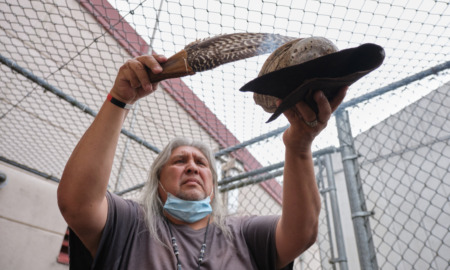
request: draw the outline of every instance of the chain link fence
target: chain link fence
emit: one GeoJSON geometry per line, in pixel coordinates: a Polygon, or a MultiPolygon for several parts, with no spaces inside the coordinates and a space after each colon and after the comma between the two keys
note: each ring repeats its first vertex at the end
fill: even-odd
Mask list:
{"type": "MultiPolygon", "coordinates": [[[[371,42],[384,46],[387,58],[381,67],[352,86],[345,101],[313,146],[317,180],[322,199],[318,241],[295,261],[295,269],[450,269],[450,205],[450,90],[449,58],[450,52],[450,4],[446,1],[404,1],[393,3],[381,1],[246,1],[133,1],[106,0],[25,1],[0,0],[0,90],[0,160],[57,181],[72,150],[87,128],[109,92],[119,67],[129,58],[153,52],[171,56],[192,41],[220,34],[242,32],[264,32],[296,37],[323,36],[331,40],[341,49],[371,42]]],[[[282,132],[287,128],[287,121],[281,117],[266,125],[269,115],[255,105],[252,96],[237,90],[256,76],[268,55],[264,55],[232,63],[193,76],[161,82],[159,91],[138,103],[125,121],[116,154],[109,189],[128,198],[136,198],[147,177],[149,166],[159,150],[173,137],[183,136],[205,141],[216,153],[217,165],[221,172],[220,191],[231,215],[252,214],[280,214],[283,160],[282,132]]]]}
{"type": "Polygon", "coordinates": [[[449,117],[450,113],[450,84],[448,83],[441,87],[381,123],[376,125],[356,138],[355,143],[359,156],[358,163],[360,164],[359,173],[362,180],[362,187],[368,209],[374,213],[370,221],[378,262],[381,269],[449,269],[450,240],[448,223],[450,215],[449,193],[450,173],[450,149],[449,145],[450,133],[449,117]]]}

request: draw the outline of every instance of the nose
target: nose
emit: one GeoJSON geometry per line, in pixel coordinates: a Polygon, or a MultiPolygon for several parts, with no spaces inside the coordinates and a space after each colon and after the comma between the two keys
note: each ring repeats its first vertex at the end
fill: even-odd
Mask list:
{"type": "Polygon", "coordinates": [[[191,173],[198,174],[199,172],[197,164],[196,165],[195,161],[191,160],[187,163],[186,168],[186,173],[191,173]]]}

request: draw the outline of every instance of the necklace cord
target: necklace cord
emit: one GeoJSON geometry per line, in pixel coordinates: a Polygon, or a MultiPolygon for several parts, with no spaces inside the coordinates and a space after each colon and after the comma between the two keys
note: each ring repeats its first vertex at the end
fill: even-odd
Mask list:
{"type": "MultiPolygon", "coordinates": [[[[166,217],[166,221],[169,229],[173,251],[177,261],[177,270],[181,270],[181,263],[179,259],[179,252],[177,243],[175,238],[172,232],[172,228],[171,227],[170,222],[166,217]]],[[[197,270],[199,270],[202,263],[204,259],[204,255],[206,248],[206,242],[207,234],[210,222],[210,217],[209,215],[207,225],[205,230],[204,239],[200,249],[200,252],[197,263],[197,270]]]]}

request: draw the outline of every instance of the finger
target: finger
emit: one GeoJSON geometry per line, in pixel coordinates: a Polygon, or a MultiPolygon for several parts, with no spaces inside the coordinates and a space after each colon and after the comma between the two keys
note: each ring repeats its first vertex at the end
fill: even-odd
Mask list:
{"type": "Polygon", "coordinates": [[[311,108],[305,101],[302,100],[298,102],[294,107],[299,113],[300,114],[299,116],[308,122],[312,122],[316,120],[318,120],[316,114],[311,108]]]}
{"type": "Polygon", "coordinates": [[[331,116],[332,111],[331,106],[327,98],[322,91],[317,91],[314,95],[314,99],[317,105],[318,109],[318,114],[317,118],[319,122],[325,123],[328,121],[331,116]]]}
{"type": "Polygon", "coordinates": [[[164,56],[155,55],[153,56],[147,55],[143,55],[145,56],[138,57],[137,59],[151,70],[153,72],[151,73],[157,74],[161,72],[163,70],[160,64],[160,62],[165,62],[167,59],[166,60],[164,56]]]}
{"type": "Polygon", "coordinates": [[[298,125],[300,117],[301,118],[298,113],[294,110],[296,109],[290,108],[292,109],[285,110],[283,113],[286,118],[291,125],[294,126],[298,125]]]}
{"type": "Polygon", "coordinates": [[[159,63],[163,63],[167,61],[167,59],[164,55],[154,54],[153,56],[159,63]]]}
{"type": "Polygon", "coordinates": [[[146,70],[144,64],[136,59],[136,60],[131,62],[130,64],[130,68],[131,68],[139,83],[136,88],[140,86],[146,91],[152,91],[154,88],[152,84],[151,83],[146,70]]]}
{"type": "Polygon", "coordinates": [[[336,96],[330,102],[330,104],[332,112],[334,112],[342,102],[344,99],[346,95],[348,88],[348,86],[344,86],[346,87],[341,88],[336,96]]]}
{"type": "Polygon", "coordinates": [[[141,86],[141,83],[137,75],[135,70],[140,68],[136,67],[136,61],[132,60],[130,60],[126,62],[126,67],[128,67],[124,70],[125,76],[129,82],[130,86],[135,89],[141,86]]]}
{"type": "MultiPolygon", "coordinates": [[[[144,64],[152,70],[152,73],[156,74],[162,72],[163,69],[160,64],[163,63],[164,63],[168,60],[167,59],[164,55],[157,54],[153,54],[152,57],[144,57],[143,60],[144,64]],[[154,60],[158,61],[156,63],[152,60],[154,60]],[[151,68],[153,66],[156,68],[151,68]]],[[[153,89],[157,89],[157,87],[158,83],[152,83],[152,87],[153,89]]]]}
{"type": "MultiPolygon", "coordinates": [[[[283,113],[291,125],[295,122],[298,117],[297,113],[291,108],[292,109],[285,110],[283,113]]],[[[281,105],[282,100],[278,99],[276,102],[277,107],[281,105]]]]}

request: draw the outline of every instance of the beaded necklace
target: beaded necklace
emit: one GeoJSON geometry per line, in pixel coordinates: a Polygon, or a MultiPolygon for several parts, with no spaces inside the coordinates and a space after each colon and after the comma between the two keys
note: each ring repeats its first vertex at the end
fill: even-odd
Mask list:
{"type": "MultiPolygon", "coordinates": [[[[166,219],[167,224],[169,229],[174,254],[175,254],[177,261],[177,270],[182,270],[181,265],[181,263],[179,259],[179,254],[178,247],[176,242],[176,238],[173,235],[170,223],[171,222],[166,219]]],[[[204,254],[206,249],[206,239],[209,226],[210,222],[210,217],[208,217],[208,220],[207,225],[205,230],[204,239],[200,249],[200,253],[197,262],[197,270],[199,270],[204,258],[204,254]]]]}

